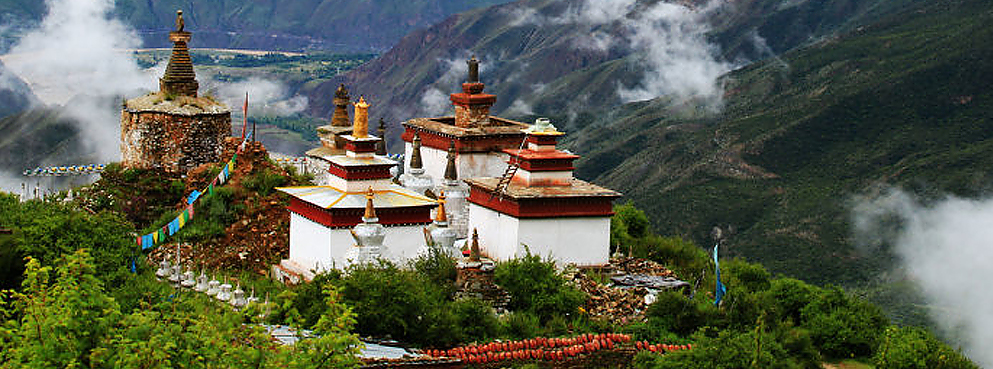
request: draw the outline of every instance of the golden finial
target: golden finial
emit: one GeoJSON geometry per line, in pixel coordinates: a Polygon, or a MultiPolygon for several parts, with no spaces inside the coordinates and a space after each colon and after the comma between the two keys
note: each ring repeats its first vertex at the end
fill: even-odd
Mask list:
{"type": "Polygon", "coordinates": [[[446,202],[445,198],[444,191],[440,191],[437,201],[438,205],[436,212],[435,221],[439,223],[443,222],[447,223],[447,215],[445,209],[445,202],[446,202]]]}
{"type": "Polygon", "coordinates": [[[358,138],[364,138],[368,137],[368,110],[370,106],[364,99],[364,96],[360,96],[359,102],[354,103],[355,109],[355,113],[352,136],[358,138]]]}
{"type": "Polygon", "coordinates": [[[365,209],[364,220],[370,222],[377,218],[375,211],[374,205],[373,204],[373,200],[375,196],[374,192],[371,186],[370,186],[365,196],[367,200],[365,209]]]}

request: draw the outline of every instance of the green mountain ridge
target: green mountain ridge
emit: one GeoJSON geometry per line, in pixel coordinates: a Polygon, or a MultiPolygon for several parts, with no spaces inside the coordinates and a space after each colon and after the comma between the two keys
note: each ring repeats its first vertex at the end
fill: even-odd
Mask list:
{"type": "MultiPolygon", "coordinates": [[[[618,85],[634,86],[646,71],[640,63],[641,52],[633,49],[627,39],[631,30],[624,23],[640,16],[637,11],[594,28],[565,22],[549,21],[575,12],[576,3],[559,0],[522,0],[457,14],[434,26],[411,33],[378,58],[354,70],[317,86],[308,93],[311,114],[320,117],[330,116],[332,95],[339,83],[345,83],[356,94],[362,94],[374,104],[374,114],[381,114],[389,123],[436,113],[425,108],[429,92],[440,92],[444,96],[457,90],[462,77],[451,70],[472,54],[478,55],[484,66],[482,77],[488,92],[499,96],[492,112],[514,118],[529,118],[530,114],[559,117],[558,124],[572,123],[566,129],[581,129],[585,121],[572,114],[598,113],[623,104],[617,93],[618,85]],[[615,40],[613,46],[603,49],[576,46],[590,38],[591,31],[615,40]]],[[[755,60],[771,52],[778,53],[871,21],[920,0],[824,0],[796,2],[786,7],[778,0],[748,0],[727,3],[709,15],[710,32],[707,38],[720,49],[718,60],[755,60]],[[763,37],[769,49],[761,51],[754,38],[763,37]]],[[[661,2],[657,0],[639,0],[635,9],[646,9],[661,2]]],[[[701,7],[706,1],[687,1],[688,6],[701,7]]],[[[390,138],[400,127],[391,123],[390,138]]]]}
{"type": "MultiPolygon", "coordinates": [[[[569,135],[567,145],[585,157],[578,164],[577,175],[618,189],[652,216],[660,233],[685,236],[705,245],[714,225],[733,230],[724,255],[745,257],[777,272],[821,284],[831,283],[873,289],[880,283],[901,283],[899,272],[889,280],[879,280],[880,273],[892,271],[895,258],[888,248],[866,249],[855,247],[850,224],[851,208],[861,195],[869,195],[892,186],[905,188],[934,200],[945,195],[978,196],[987,193],[993,180],[993,163],[988,154],[993,145],[991,78],[993,59],[993,5],[979,0],[921,4],[839,37],[828,39],[782,55],[785,66],[772,59],[737,70],[726,77],[726,108],[718,117],[697,112],[692,105],[674,107],[666,99],[630,104],[603,115],[582,130],[569,135]]],[[[924,314],[889,305],[890,311],[901,310],[913,321],[924,314]]],[[[880,298],[892,298],[892,291],[883,291],[880,298]]]]}
{"type": "MultiPolygon", "coordinates": [[[[175,28],[175,10],[183,10],[187,29],[196,33],[197,47],[260,49],[293,51],[307,49],[333,50],[339,52],[364,52],[384,50],[408,32],[434,23],[452,14],[478,7],[491,5],[507,0],[407,1],[374,1],[302,0],[287,2],[253,1],[208,1],[194,2],[174,0],[116,0],[112,16],[119,19],[137,30],[146,47],[169,47],[167,33],[175,28]]],[[[0,33],[3,37],[0,45],[7,47],[17,38],[18,33],[36,24],[47,13],[46,2],[30,0],[2,0],[0,4],[0,20],[11,29],[0,33]]]]}

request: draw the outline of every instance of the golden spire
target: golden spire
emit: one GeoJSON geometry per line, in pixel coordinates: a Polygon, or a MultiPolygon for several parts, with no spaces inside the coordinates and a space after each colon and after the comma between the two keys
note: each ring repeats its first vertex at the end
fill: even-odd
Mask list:
{"type": "Polygon", "coordinates": [[[445,209],[445,202],[446,202],[445,198],[444,191],[440,191],[437,201],[438,207],[436,211],[435,222],[438,223],[447,223],[447,215],[445,209]]]}
{"type": "Polygon", "coordinates": [[[364,138],[368,137],[368,108],[371,106],[365,101],[363,96],[361,96],[358,102],[354,103],[355,109],[355,113],[352,136],[358,138],[364,138]]]}
{"type": "Polygon", "coordinates": [[[478,233],[476,228],[473,229],[472,242],[470,247],[470,251],[469,262],[479,262],[481,258],[478,239],[478,233]]]}
{"type": "Polygon", "coordinates": [[[365,196],[367,200],[363,220],[367,222],[375,222],[377,218],[375,211],[374,205],[373,204],[373,200],[375,196],[374,192],[371,186],[370,186],[365,196]]]}

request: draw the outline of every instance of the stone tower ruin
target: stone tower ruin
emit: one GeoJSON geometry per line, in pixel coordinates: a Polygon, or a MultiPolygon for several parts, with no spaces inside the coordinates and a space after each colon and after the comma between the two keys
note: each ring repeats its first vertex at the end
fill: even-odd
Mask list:
{"type": "Polygon", "coordinates": [[[125,101],[121,112],[122,165],[127,168],[160,168],[176,172],[184,172],[203,164],[220,160],[224,138],[231,134],[231,113],[228,107],[208,96],[198,96],[198,86],[187,44],[192,34],[184,30],[182,11],[177,11],[177,29],[168,36],[174,45],[165,74],[160,80],[159,91],[125,101]]]}

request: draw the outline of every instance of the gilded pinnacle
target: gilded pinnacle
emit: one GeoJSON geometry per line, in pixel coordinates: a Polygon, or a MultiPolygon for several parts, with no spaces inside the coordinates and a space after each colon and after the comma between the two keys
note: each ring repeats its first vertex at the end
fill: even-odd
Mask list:
{"type": "Polygon", "coordinates": [[[373,200],[375,196],[374,192],[371,186],[370,186],[365,196],[367,200],[364,214],[363,221],[370,223],[378,221],[373,203],[373,200]]]}
{"type": "Polygon", "coordinates": [[[358,102],[354,103],[355,109],[355,113],[352,136],[358,138],[364,138],[368,137],[368,110],[370,105],[365,101],[363,96],[361,96],[358,102]]]}
{"type": "Polygon", "coordinates": [[[445,198],[444,191],[441,191],[438,196],[437,203],[438,203],[438,207],[436,211],[435,222],[438,223],[447,223],[447,215],[445,209],[445,205],[446,201],[445,198]]]}

